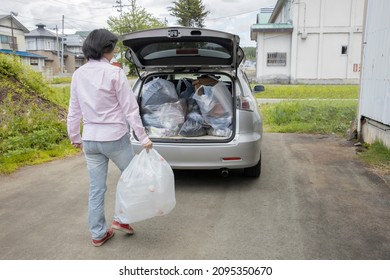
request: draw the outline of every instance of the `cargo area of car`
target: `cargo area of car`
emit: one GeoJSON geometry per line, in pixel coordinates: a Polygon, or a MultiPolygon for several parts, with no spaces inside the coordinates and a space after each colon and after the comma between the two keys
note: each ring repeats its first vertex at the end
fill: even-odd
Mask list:
{"type": "Polygon", "coordinates": [[[165,73],[149,75],[140,85],[137,92],[140,111],[142,121],[150,138],[155,141],[164,142],[228,142],[234,137],[235,129],[235,112],[234,91],[232,88],[232,79],[229,75],[221,73],[216,74],[196,73],[165,73]]]}

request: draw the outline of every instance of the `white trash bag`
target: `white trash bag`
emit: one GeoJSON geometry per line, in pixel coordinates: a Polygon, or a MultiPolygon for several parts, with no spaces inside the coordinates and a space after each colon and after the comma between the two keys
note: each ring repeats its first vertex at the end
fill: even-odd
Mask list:
{"type": "Polygon", "coordinates": [[[148,153],[144,148],[139,155],[135,155],[127,168],[123,172],[119,180],[117,187],[115,213],[122,223],[132,223],[148,219],[157,216],[162,216],[167,214],[172,211],[176,204],[175,195],[174,175],[172,169],[166,160],[154,149],[150,149],[148,153]]]}

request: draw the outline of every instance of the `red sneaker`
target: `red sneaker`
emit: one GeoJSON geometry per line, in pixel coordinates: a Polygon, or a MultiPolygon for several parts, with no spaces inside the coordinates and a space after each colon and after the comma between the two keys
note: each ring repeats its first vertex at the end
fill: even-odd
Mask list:
{"type": "Polygon", "coordinates": [[[105,237],[101,238],[103,239],[97,240],[92,239],[92,242],[93,246],[97,247],[101,246],[108,240],[112,237],[113,237],[115,233],[113,229],[111,227],[106,233],[105,237]]]}
{"type": "Polygon", "coordinates": [[[132,235],[133,233],[134,235],[134,229],[128,224],[122,224],[115,220],[114,220],[112,224],[112,228],[116,230],[118,230],[132,235]]]}

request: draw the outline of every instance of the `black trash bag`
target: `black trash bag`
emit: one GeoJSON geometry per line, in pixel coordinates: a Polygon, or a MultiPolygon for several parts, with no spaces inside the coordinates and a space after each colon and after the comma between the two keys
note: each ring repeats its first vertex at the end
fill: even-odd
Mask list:
{"type": "Polygon", "coordinates": [[[180,137],[181,136],[187,137],[191,137],[202,136],[207,135],[207,131],[204,127],[204,120],[200,113],[195,112],[191,112],[187,115],[187,119],[181,128],[179,132],[180,137]]]}
{"type": "Polygon", "coordinates": [[[194,94],[195,90],[195,89],[191,82],[187,79],[184,78],[179,80],[177,85],[176,88],[177,94],[179,98],[190,99],[193,94],[194,94]]]}

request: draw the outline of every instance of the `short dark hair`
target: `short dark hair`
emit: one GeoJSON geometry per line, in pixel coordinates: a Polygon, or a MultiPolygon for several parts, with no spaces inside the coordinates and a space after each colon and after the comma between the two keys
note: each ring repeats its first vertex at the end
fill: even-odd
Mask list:
{"type": "Polygon", "coordinates": [[[88,35],[83,44],[82,49],[84,55],[87,60],[92,59],[98,60],[101,59],[104,53],[108,53],[113,51],[118,40],[118,38],[116,35],[105,29],[95,29],[88,35]]]}

